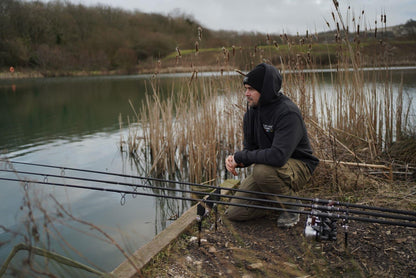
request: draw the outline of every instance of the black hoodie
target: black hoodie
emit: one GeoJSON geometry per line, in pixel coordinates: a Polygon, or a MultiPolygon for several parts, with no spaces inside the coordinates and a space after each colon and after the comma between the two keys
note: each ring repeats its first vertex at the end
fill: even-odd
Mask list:
{"type": "Polygon", "coordinates": [[[275,67],[263,63],[258,66],[265,66],[265,72],[261,96],[257,107],[252,107],[244,114],[244,149],[235,153],[234,158],[238,164],[242,163],[245,167],[254,163],[259,164],[264,164],[279,167],[285,165],[289,158],[293,158],[303,161],[308,167],[312,174],[319,162],[317,158],[313,156],[305,125],[299,109],[287,96],[283,95],[280,91],[282,80],[281,76],[275,67]]]}

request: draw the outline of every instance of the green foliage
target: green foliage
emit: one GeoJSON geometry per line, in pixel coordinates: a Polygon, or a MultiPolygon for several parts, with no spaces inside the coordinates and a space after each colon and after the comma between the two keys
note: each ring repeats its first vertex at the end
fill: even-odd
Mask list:
{"type": "MultiPolygon", "coordinates": [[[[199,28],[203,27],[191,16],[176,11],[167,16],[156,14],[148,14],[137,11],[132,12],[106,6],[89,7],[60,0],[46,3],[38,1],[27,2],[23,0],[1,0],[0,5],[0,68],[7,69],[11,66],[23,68],[30,67],[36,70],[57,74],[69,71],[96,71],[119,70],[131,72],[139,68],[143,71],[153,67],[154,61],[163,60],[163,66],[176,66],[177,47],[186,58],[181,60],[183,65],[195,64],[196,41],[198,44],[198,64],[206,66],[215,66],[232,63],[237,69],[248,70],[256,63],[264,60],[265,55],[270,56],[270,61],[278,65],[284,55],[294,61],[298,59],[293,53],[299,53],[321,66],[326,66],[337,61],[338,50],[333,31],[312,35],[306,30],[306,36],[294,36],[251,32],[213,31],[203,28],[201,34],[199,28]]],[[[411,59],[415,42],[413,29],[414,21],[410,20],[401,28],[389,31],[384,28],[378,31],[382,38],[392,36],[396,38],[395,42],[405,41],[388,50],[395,55],[395,61],[402,64],[411,59]],[[394,34],[407,34],[398,40],[394,34]]],[[[373,31],[365,31],[363,36],[373,39],[370,46],[362,42],[363,55],[374,56],[374,46],[380,44],[373,31]]],[[[356,34],[350,33],[349,40],[354,40],[356,34]]]]}
{"type": "Polygon", "coordinates": [[[158,58],[162,57],[173,51],[177,45],[186,48],[193,48],[193,39],[199,24],[182,14],[176,17],[167,17],[155,14],[147,14],[139,12],[129,12],[104,6],[89,7],[58,1],[46,3],[40,2],[26,2],[18,0],[3,0],[0,4],[0,67],[18,66],[25,67],[29,66],[47,70],[61,69],[66,70],[97,70],[117,68],[128,69],[136,66],[139,60],[145,60],[151,57],[158,58]]]}

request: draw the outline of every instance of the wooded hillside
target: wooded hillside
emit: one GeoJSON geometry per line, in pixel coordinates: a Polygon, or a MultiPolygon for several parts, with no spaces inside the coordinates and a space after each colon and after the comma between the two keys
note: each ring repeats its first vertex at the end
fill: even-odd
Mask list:
{"type": "MultiPolygon", "coordinates": [[[[285,51],[285,45],[307,44],[325,42],[334,43],[334,33],[310,34],[305,37],[282,34],[242,33],[230,31],[213,31],[202,26],[191,16],[179,12],[165,16],[157,14],[148,14],[137,11],[129,11],[103,6],[88,7],[64,1],[47,2],[27,2],[20,0],[1,0],[0,5],[0,69],[7,70],[12,67],[43,72],[63,74],[73,71],[85,71],[89,72],[118,70],[124,72],[136,72],[141,67],[149,68],[159,60],[167,61],[167,65],[171,66],[175,57],[175,49],[186,50],[183,54],[198,50],[202,53],[199,60],[208,65],[218,64],[218,58],[222,51],[234,54],[239,51],[241,58],[237,66],[248,65],[255,52],[263,46],[267,47],[282,46],[279,51],[285,51]]],[[[409,21],[413,31],[405,33],[413,39],[395,46],[397,53],[409,52],[412,57],[406,56],[400,60],[413,59],[412,49],[415,44],[414,21],[409,21]]],[[[328,57],[335,57],[334,53],[321,52],[315,55],[319,59],[318,64],[327,64],[328,57]]],[[[193,59],[188,59],[186,63],[191,64],[193,59]]],[[[269,51],[271,58],[275,54],[269,51]]]]}
{"type": "MultiPolygon", "coordinates": [[[[2,0],[0,4],[0,67],[16,66],[25,67],[37,67],[46,69],[73,70],[79,69],[88,70],[96,70],[132,67],[150,57],[158,58],[163,57],[172,52],[178,47],[181,49],[194,48],[197,39],[199,23],[190,16],[182,14],[168,16],[142,13],[138,11],[130,12],[119,9],[102,6],[88,7],[59,1],[47,3],[37,2],[25,2],[17,0],[2,0]]],[[[205,47],[224,45],[234,39],[230,36],[226,41],[220,38],[228,36],[227,32],[219,32],[216,39],[212,39],[212,32],[203,28],[203,35],[207,43],[205,47]]],[[[240,41],[248,37],[251,41],[256,39],[255,34],[248,34],[239,38],[240,41]]]]}

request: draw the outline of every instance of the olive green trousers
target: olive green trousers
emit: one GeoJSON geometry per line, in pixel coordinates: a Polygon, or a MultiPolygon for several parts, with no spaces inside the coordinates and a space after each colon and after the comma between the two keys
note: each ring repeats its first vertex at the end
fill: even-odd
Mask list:
{"type": "MultiPolygon", "coordinates": [[[[302,188],[310,180],[311,176],[310,170],[302,161],[290,158],[285,165],[281,167],[277,167],[261,164],[254,165],[252,172],[248,177],[243,180],[239,188],[239,189],[247,191],[253,191],[284,195],[290,196],[302,188]]],[[[229,219],[235,221],[243,221],[258,218],[265,216],[268,212],[267,210],[254,208],[230,205],[224,215],[229,219]]],[[[237,191],[234,196],[267,199],[265,198],[278,201],[287,201],[275,196],[267,196],[237,191]]],[[[251,204],[267,206],[269,204],[262,202],[254,202],[254,201],[231,198],[231,203],[238,204],[251,204]]]]}

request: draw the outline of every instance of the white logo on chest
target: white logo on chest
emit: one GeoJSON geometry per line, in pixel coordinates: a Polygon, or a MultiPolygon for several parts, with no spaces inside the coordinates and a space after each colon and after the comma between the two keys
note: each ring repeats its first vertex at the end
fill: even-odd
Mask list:
{"type": "Polygon", "coordinates": [[[273,125],[269,125],[263,124],[263,127],[266,132],[273,132],[273,125]]]}

